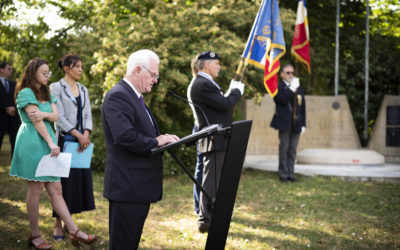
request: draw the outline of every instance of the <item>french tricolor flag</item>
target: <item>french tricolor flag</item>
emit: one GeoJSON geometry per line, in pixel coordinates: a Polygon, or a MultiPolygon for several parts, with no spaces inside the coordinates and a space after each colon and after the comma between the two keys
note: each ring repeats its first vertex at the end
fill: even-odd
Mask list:
{"type": "Polygon", "coordinates": [[[310,74],[311,72],[311,67],[309,51],[310,46],[309,43],[309,29],[307,15],[307,11],[306,4],[305,0],[299,0],[298,5],[297,13],[296,24],[294,31],[292,46],[291,53],[295,58],[303,64],[310,74]]]}

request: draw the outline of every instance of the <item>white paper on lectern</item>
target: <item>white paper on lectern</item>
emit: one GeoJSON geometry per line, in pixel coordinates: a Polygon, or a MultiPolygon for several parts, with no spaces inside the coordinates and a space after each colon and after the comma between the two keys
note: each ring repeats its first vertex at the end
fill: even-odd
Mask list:
{"type": "Polygon", "coordinates": [[[36,170],[35,177],[46,176],[48,176],[69,177],[72,153],[61,153],[56,157],[51,157],[50,154],[48,155],[43,156],[39,163],[37,168],[36,170]]]}

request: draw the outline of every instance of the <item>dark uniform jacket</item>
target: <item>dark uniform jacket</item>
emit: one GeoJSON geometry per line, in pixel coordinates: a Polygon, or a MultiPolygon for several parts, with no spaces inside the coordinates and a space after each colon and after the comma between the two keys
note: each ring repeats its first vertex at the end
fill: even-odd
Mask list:
{"type": "MultiPolygon", "coordinates": [[[[220,124],[224,127],[231,126],[233,117],[233,106],[239,101],[241,94],[238,89],[233,89],[228,97],[225,97],[220,91],[216,85],[206,78],[200,75],[197,75],[193,83],[190,94],[191,96],[192,102],[196,104],[202,108],[210,124],[220,124]]],[[[213,138],[206,138],[199,140],[200,150],[202,153],[214,151],[221,151],[226,150],[227,140],[223,134],[218,135],[214,135],[213,138]]],[[[199,121],[199,130],[207,126],[204,116],[197,106],[195,106],[196,113],[199,121]]]]}
{"type": "Polygon", "coordinates": [[[17,84],[13,81],[8,79],[9,87],[9,93],[7,93],[7,92],[3,84],[4,83],[0,83],[0,122],[3,123],[7,123],[11,121],[11,120],[16,122],[19,123],[19,115],[17,114],[13,117],[9,116],[6,112],[6,107],[10,107],[11,106],[16,107],[15,103],[14,96],[16,85],[17,84]]]}
{"type": "Polygon", "coordinates": [[[158,127],[154,118],[149,110],[154,126],[135,92],[124,80],[120,80],[118,84],[111,89],[105,96],[102,107],[102,121],[107,150],[104,183],[104,190],[103,194],[108,200],[130,203],[149,203],[161,200],[162,194],[162,154],[150,155],[150,150],[158,145],[156,138],[159,134],[158,127]]]}
{"type": "Polygon", "coordinates": [[[292,128],[294,132],[301,132],[301,128],[306,126],[306,107],[303,87],[299,86],[295,93],[281,80],[278,85],[278,94],[273,98],[276,105],[276,109],[270,126],[273,128],[284,131],[286,131],[292,128]],[[295,117],[294,114],[294,109],[295,111],[295,117]]]}

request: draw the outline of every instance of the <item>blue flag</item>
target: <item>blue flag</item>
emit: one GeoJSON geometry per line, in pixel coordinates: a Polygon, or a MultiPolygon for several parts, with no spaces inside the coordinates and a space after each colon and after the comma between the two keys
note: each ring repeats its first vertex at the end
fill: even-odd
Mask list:
{"type": "Polygon", "coordinates": [[[277,94],[277,74],[280,68],[279,58],[285,54],[286,50],[279,10],[278,0],[263,0],[258,13],[256,17],[245,48],[242,57],[246,64],[249,63],[264,70],[264,86],[272,98],[277,94]]]}

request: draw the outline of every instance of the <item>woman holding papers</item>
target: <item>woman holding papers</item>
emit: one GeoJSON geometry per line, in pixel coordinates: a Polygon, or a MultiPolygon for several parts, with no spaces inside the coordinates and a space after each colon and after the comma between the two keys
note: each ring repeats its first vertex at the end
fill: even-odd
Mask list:
{"type": "MultiPolygon", "coordinates": [[[[56,123],[56,134],[58,145],[63,152],[65,142],[72,142],[79,143],[78,152],[83,152],[90,144],[89,135],[92,129],[92,119],[90,102],[87,88],[78,82],[82,74],[82,59],[76,55],[70,54],[60,59],[58,65],[63,71],[65,76],[61,80],[50,85],[51,92],[57,98],[58,120],[56,123]]],[[[71,214],[75,214],[81,212],[95,209],[93,192],[92,175],[90,168],[71,168],[70,173],[68,178],[61,178],[62,192],[68,208],[71,214]]],[[[64,239],[64,235],[61,220],[57,214],[53,212],[53,216],[57,218],[55,223],[54,232],[54,240],[64,239]]]]}
{"type": "Polygon", "coordinates": [[[49,154],[55,157],[59,155],[60,149],[55,143],[55,136],[50,123],[58,120],[56,103],[57,101],[51,93],[47,84],[51,75],[48,64],[45,60],[38,58],[33,58],[26,67],[21,80],[17,85],[15,93],[16,102],[22,124],[19,129],[16,140],[15,149],[11,165],[10,175],[27,180],[27,189],[26,204],[28,217],[30,224],[30,235],[28,239],[29,245],[33,246],[37,249],[50,249],[51,247],[42,238],[40,234],[38,222],[39,208],[40,197],[45,186],[47,193],[48,193],[52,207],[60,216],[63,220],[70,234],[71,241],[75,245],[79,245],[79,241],[90,244],[96,240],[96,236],[92,235],[88,235],[78,229],[70,214],[63,198],[61,185],[59,177],[50,176],[46,177],[35,177],[35,173],[38,165],[42,157],[49,154]]]}

